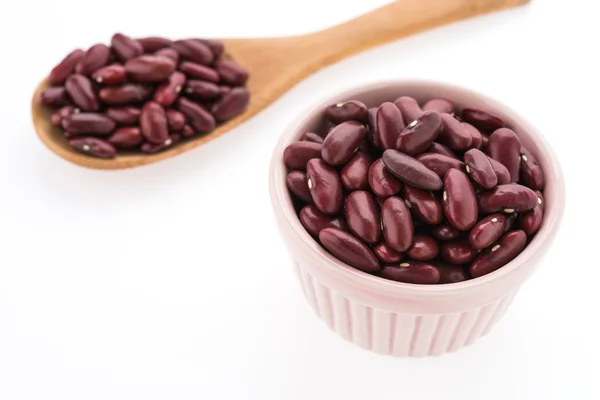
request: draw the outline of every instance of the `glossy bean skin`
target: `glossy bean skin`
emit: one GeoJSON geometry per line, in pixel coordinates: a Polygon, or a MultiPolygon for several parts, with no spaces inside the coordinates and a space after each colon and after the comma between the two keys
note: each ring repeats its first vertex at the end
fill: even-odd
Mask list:
{"type": "Polygon", "coordinates": [[[171,48],[164,48],[154,52],[154,56],[161,57],[165,57],[171,59],[176,65],[179,63],[180,59],[180,54],[175,50],[171,48]]]}
{"type": "Polygon", "coordinates": [[[83,50],[79,49],[75,49],[70,53],[57,65],[53,68],[48,77],[51,85],[56,86],[64,84],[69,75],[73,73],[75,69],[76,64],[82,60],[85,54],[83,50]]]}
{"type": "Polygon", "coordinates": [[[454,106],[449,100],[441,98],[433,98],[425,103],[422,107],[423,111],[435,111],[441,114],[443,113],[450,114],[454,113],[454,106]]]}
{"type": "Polygon", "coordinates": [[[286,183],[289,190],[297,197],[305,203],[312,204],[312,199],[310,191],[308,187],[307,178],[305,173],[300,171],[291,171],[286,178],[286,183]]]}
{"type": "Polygon", "coordinates": [[[323,138],[317,134],[313,132],[306,132],[300,137],[300,141],[306,141],[318,143],[323,143],[323,138]]]}
{"type": "Polygon", "coordinates": [[[361,101],[349,101],[330,105],[324,109],[324,114],[325,118],[335,125],[337,125],[347,121],[352,121],[367,122],[368,116],[368,111],[366,106],[361,101]]]}
{"type": "Polygon", "coordinates": [[[380,213],[375,199],[372,194],[366,191],[358,190],[352,192],[347,196],[345,206],[345,214],[349,229],[356,237],[369,244],[374,244],[380,241],[381,236],[380,213]]]}
{"type": "Polygon", "coordinates": [[[463,123],[464,128],[468,131],[471,136],[472,140],[471,145],[472,148],[481,149],[483,145],[484,139],[480,131],[476,128],[470,124],[466,123],[463,123]]]}
{"type": "Polygon", "coordinates": [[[144,49],[141,43],[127,36],[120,33],[117,33],[112,36],[111,41],[111,46],[117,57],[123,62],[124,62],[132,58],[138,57],[144,53],[144,49]]]}
{"type": "Polygon", "coordinates": [[[84,75],[90,75],[102,67],[106,66],[110,62],[111,56],[111,52],[110,48],[103,44],[96,44],[88,49],[83,57],[79,62],[79,71],[75,71],[84,75]]]}
{"type": "Polygon", "coordinates": [[[313,201],[317,208],[322,212],[329,215],[336,215],[341,211],[343,202],[343,193],[340,179],[338,173],[331,167],[325,164],[324,160],[313,158],[306,165],[306,173],[309,187],[313,201]]]}
{"type": "Polygon", "coordinates": [[[440,178],[443,178],[448,170],[452,168],[464,170],[465,166],[463,162],[459,160],[445,155],[434,153],[428,153],[430,152],[419,155],[417,159],[429,169],[436,173],[440,178]]]}
{"type": "Polygon", "coordinates": [[[125,68],[121,65],[114,64],[112,65],[108,65],[99,69],[92,74],[92,79],[96,82],[100,84],[110,85],[119,84],[125,82],[127,74],[125,68]]]}
{"type": "Polygon", "coordinates": [[[498,161],[508,169],[512,183],[518,182],[519,178],[520,166],[521,160],[520,156],[521,152],[521,146],[520,141],[515,133],[511,130],[507,128],[502,128],[495,131],[490,137],[487,146],[487,152],[490,157],[498,161]]]}
{"type": "Polygon", "coordinates": [[[145,85],[133,84],[125,84],[118,86],[102,88],[99,92],[99,96],[102,101],[110,105],[116,106],[127,105],[130,103],[138,103],[147,99],[152,93],[152,89],[145,85]]]}
{"type": "Polygon", "coordinates": [[[516,230],[505,234],[495,245],[481,252],[469,268],[470,275],[475,278],[488,274],[498,269],[514,259],[525,247],[527,239],[526,233],[522,230],[516,230]]]}
{"type": "Polygon", "coordinates": [[[462,114],[464,121],[485,132],[492,132],[498,129],[505,127],[505,123],[501,119],[486,112],[481,110],[470,108],[464,108],[462,114]]]}
{"type": "Polygon", "coordinates": [[[496,174],[497,178],[497,183],[498,185],[502,185],[510,183],[511,179],[510,174],[508,170],[504,165],[497,161],[492,158],[488,157],[491,164],[496,174]]]}
{"type": "Polygon", "coordinates": [[[184,127],[186,123],[186,118],[184,114],[179,111],[172,109],[167,109],[166,113],[168,128],[170,132],[176,132],[181,131],[184,127]]]}
{"type": "Polygon", "coordinates": [[[477,221],[478,217],[478,205],[474,190],[466,174],[458,169],[449,169],[444,178],[443,207],[445,215],[451,225],[457,229],[463,231],[471,229],[477,221]]]}
{"type": "Polygon", "coordinates": [[[184,137],[190,137],[196,134],[196,132],[190,125],[186,124],[182,127],[181,134],[184,137]]]}
{"type": "Polygon", "coordinates": [[[456,283],[468,280],[469,278],[468,274],[465,268],[460,265],[456,265],[437,260],[433,263],[438,270],[440,274],[440,279],[439,284],[445,284],[456,283]]]}
{"type": "Polygon", "coordinates": [[[382,159],[378,158],[369,168],[368,177],[369,186],[375,195],[380,198],[385,198],[397,194],[402,188],[402,184],[385,166],[382,159]]]}
{"type": "Polygon", "coordinates": [[[214,67],[219,74],[221,81],[228,85],[233,86],[241,86],[245,84],[248,79],[249,74],[247,70],[243,67],[235,62],[230,60],[218,60],[214,65],[214,67]]]}
{"type": "Polygon", "coordinates": [[[516,212],[524,212],[532,210],[538,203],[538,198],[535,192],[525,186],[518,184],[507,184],[497,186],[491,190],[485,192],[480,195],[478,201],[479,209],[482,213],[487,214],[499,212],[503,212],[509,214],[516,212]]]}
{"type": "Polygon", "coordinates": [[[41,103],[49,107],[55,108],[64,106],[70,104],[66,89],[63,87],[49,87],[42,91],[39,99],[41,103]]]}
{"type": "Polygon", "coordinates": [[[406,185],[404,188],[404,195],[405,201],[409,204],[411,209],[419,219],[427,224],[433,225],[437,225],[441,223],[443,215],[442,203],[430,192],[419,189],[406,185]]]}
{"type": "Polygon", "coordinates": [[[376,256],[382,263],[386,264],[399,263],[403,258],[405,254],[397,252],[385,243],[380,243],[373,247],[373,251],[376,256]]]}
{"type": "Polygon", "coordinates": [[[424,235],[415,235],[411,247],[406,251],[406,256],[413,260],[420,261],[427,261],[432,260],[438,256],[440,249],[438,244],[432,237],[424,235]]]}
{"type": "Polygon", "coordinates": [[[413,261],[404,261],[397,265],[385,265],[381,271],[380,276],[387,279],[405,283],[420,284],[437,284],[440,279],[440,274],[437,268],[430,263],[413,261]]]}
{"type": "Polygon", "coordinates": [[[244,112],[248,106],[250,98],[250,92],[244,87],[235,87],[221,97],[212,107],[212,112],[217,121],[222,121],[230,119],[244,112]]]}
{"type": "Polygon", "coordinates": [[[140,38],[136,39],[138,43],[140,43],[145,53],[153,53],[161,49],[171,46],[172,42],[171,40],[162,37],[158,37],[154,36],[155,37],[148,37],[140,38]]]}
{"type": "Polygon", "coordinates": [[[149,142],[155,144],[160,144],[165,142],[169,137],[168,125],[165,110],[161,105],[155,102],[147,102],[143,107],[141,112],[140,121],[141,132],[144,138],[149,142]]]}
{"type": "Polygon", "coordinates": [[[150,154],[154,154],[159,152],[167,148],[172,146],[182,140],[180,134],[171,134],[167,139],[160,143],[153,143],[147,142],[143,143],[140,149],[144,153],[150,154]]]}
{"type": "Polygon", "coordinates": [[[341,171],[340,176],[342,184],[345,189],[350,191],[355,190],[362,190],[368,188],[368,173],[372,163],[372,158],[368,153],[359,151],[349,160],[341,171]]]}
{"type": "Polygon", "coordinates": [[[111,119],[104,115],[96,113],[74,113],[63,119],[62,126],[64,130],[76,135],[85,135],[89,134],[94,135],[108,135],[115,129],[116,123],[111,119]]]}
{"type": "Polygon", "coordinates": [[[410,97],[406,96],[402,96],[394,101],[394,103],[400,111],[405,125],[408,125],[418,118],[423,112],[423,111],[416,100],[410,97]]]}
{"type": "Polygon", "coordinates": [[[436,226],[432,229],[432,233],[435,238],[441,241],[448,241],[456,239],[461,235],[461,231],[460,231],[449,224],[442,224],[436,226]]]}
{"type": "Polygon", "coordinates": [[[284,151],[283,158],[285,165],[291,170],[306,171],[306,166],[309,160],[315,158],[320,158],[322,145],[318,143],[302,141],[300,142],[295,142],[288,145],[284,151]]]}
{"type": "Polygon", "coordinates": [[[533,190],[542,190],[544,186],[545,181],[543,172],[536,159],[531,152],[529,152],[526,148],[522,147],[520,157],[521,161],[520,168],[520,174],[521,180],[525,185],[533,190]]]}
{"type": "Polygon", "coordinates": [[[519,214],[517,221],[520,228],[529,236],[534,235],[539,229],[543,221],[544,207],[544,199],[542,193],[536,190],[536,194],[538,198],[538,204],[530,211],[523,213],[519,214]]]}
{"type": "Polygon", "coordinates": [[[459,240],[455,241],[449,241],[441,243],[441,255],[444,260],[449,263],[459,265],[470,263],[477,255],[477,251],[471,247],[468,240],[459,240]]]}
{"type": "Polygon", "coordinates": [[[428,153],[432,153],[439,154],[455,159],[461,161],[458,157],[451,149],[444,145],[440,143],[436,142],[434,142],[427,150],[428,153]]]}
{"type": "Polygon", "coordinates": [[[144,83],[157,83],[168,79],[171,74],[175,71],[176,65],[171,59],[164,57],[159,57],[151,55],[145,55],[128,60],[124,65],[128,76],[137,82],[144,83]]]}
{"type": "Polygon", "coordinates": [[[377,115],[378,107],[375,107],[368,109],[368,138],[373,146],[377,149],[381,149],[382,146],[377,129],[377,115]]]}
{"type": "Polygon", "coordinates": [[[92,137],[80,137],[69,140],[69,145],[79,152],[92,156],[100,158],[106,158],[106,159],[114,157],[116,153],[115,147],[107,141],[92,137]]]}
{"type": "Polygon", "coordinates": [[[57,110],[51,115],[50,120],[53,126],[61,126],[62,124],[62,120],[70,115],[75,112],[75,107],[71,105],[66,105],[68,106],[64,106],[57,110]]]}
{"type": "Polygon", "coordinates": [[[409,249],[412,244],[414,232],[414,227],[410,212],[407,208],[403,200],[397,197],[388,197],[383,203],[381,209],[381,224],[385,241],[391,248],[399,252],[404,252],[409,249]]]}
{"type": "Polygon", "coordinates": [[[441,114],[442,126],[440,134],[440,140],[452,150],[463,151],[470,148],[472,141],[472,137],[468,130],[456,119],[451,114],[441,114]]]}
{"type": "Polygon", "coordinates": [[[336,126],[325,138],[322,148],[321,154],[324,161],[331,165],[341,165],[346,163],[354,154],[362,141],[366,136],[366,130],[365,126],[358,122],[354,121],[347,121],[336,126]]]}
{"type": "Polygon", "coordinates": [[[492,214],[479,221],[470,231],[468,239],[471,247],[477,250],[483,249],[490,246],[500,238],[505,232],[507,221],[505,214],[492,214]]]}
{"type": "Polygon", "coordinates": [[[136,107],[130,106],[125,106],[127,107],[115,108],[111,107],[106,109],[105,114],[119,125],[133,125],[138,124],[141,113],[141,109],[136,107]]]}
{"type": "Polygon", "coordinates": [[[436,173],[429,169],[422,163],[416,159],[392,149],[389,149],[383,152],[382,160],[388,170],[400,180],[409,185],[426,190],[440,190],[443,186],[442,181],[436,173]]]}
{"type": "Polygon", "coordinates": [[[309,234],[313,236],[318,237],[321,230],[328,228],[335,228],[346,232],[348,228],[344,219],[340,217],[336,217],[324,214],[315,206],[311,204],[303,207],[300,212],[299,217],[302,224],[309,234]]]}
{"type": "Polygon", "coordinates": [[[437,138],[442,125],[440,114],[436,111],[426,111],[409,125],[400,133],[396,142],[395,148],[401,152],[413,156],[418,155],[426,151],[437,138]]]}
{"type": "Polygon", "coordinates": [[[106,140],[113,145],[118,148],[127,149],[136,147],[142,143],[143,139],[140,127],[125,127],[118,129],[106,140]]]}
{"type": "Polygon", "coordinates": [[[215,83],[197,80],[188,80],[186,83],[185,93],[190,97],[200,100],[211,100],[216,98],[220,96],[220,91],[219,86],[215,84],[215,83]]]}
{"type": "Polygon", "coordinates": [[[215,119],[204,107],[185,98],[179,97],[175,104],[177,109],[185,115],[188,122],[197,132],[207,132],[211,131],[216,127],[216,123],[215,119]]]}
{"type": "Polygon", "coordinates": [[[496,173],[487,156],[479,150],[474,148],[466,151],[463,158],[466,165],[466,171],[473,180],[476,183],[484,189],[490,189],[494,187],[498,184],[498,179],[496,173]]]}
{"type": "Polygon", "coordinates": [[[186,84],[186,78],[184,74],[178,71],[175,71],[169,76],[168,81],[160,85],[156,90],[154,94],[154,101],[164,107],[169,107],[175,102],[182,90],[184,85],[186,84]]]}
{"type": "Polygon", "coordinates": [[[385,150],[395,148],[400,133],[404,130],[405,126],[400,110],[392,102],[385,102],[378,108],[376,116],[376,122],[377,128],[376,132],[378,136],[378,141],[381,145],[381,149],[385,150]]]}
{"type": "Polygon", "coordinates": [[[215,83],[218,83],[220,78],[218,72],[211,68],[206,66],[195,63],[184,61],[179,66],[179,70],[185,74],[188,78],[193,79],[197,79],[215,83]]]}
{"type": "Polygon", "coordinates": [[[79,108],[84,111],[89,111],[91,112],[99,110],[99,104],[93,90],[92,83],[86,76],[79,74],[73,74],[66,79],[65,88],[70,97],[77,106],[79,108]]]}
{"type": "Polygon", "coordinates": [[[352,235],[336,228],[325,228],[320,231],[319,238],[324,247],[336,257],[342,261],[360,270],[367,272],[375,272],[380,270],[380,263],[371,250],[367,246],[352,235]]]}
{"type": "Polygon", "coordinates": [[[196,40],[190,39],[186,39],[184,40],[178,40],[172,43],[171,47],[180,53],[182,57],[183,57],[193,62],[203,65],[207,65],[211,64],[214,58],[214,55],[208,46],[201,42],[196,40]]]}

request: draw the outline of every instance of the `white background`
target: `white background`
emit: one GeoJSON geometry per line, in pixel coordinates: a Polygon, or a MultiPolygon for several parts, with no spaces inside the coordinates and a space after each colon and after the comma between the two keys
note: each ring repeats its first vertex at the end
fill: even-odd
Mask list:
{"type": "Polygon", "coordinates": [[[598,399],[599,345],[598,190],[600,67],[597,55],[600,26],[592,1],[535,1],[529,6],[448,26],[374,49],[330,67],[303,81],[261,114],[214,142],[169,160],[138,169],[109,172],[81,169],[58,158],[38,141],[30,120],[30,98],[36,85],[70,49],[108,41],[116,30],[135,36],[160,34],[172,37],[207,36],[268,36],[301,34],[339,23],[387,2],[382,0],[366,2],[235,0],[144,2],[109,0],[94,2],[58,0],[43,2],[3,2],[0,11],[0,134],[3,140],[0,161],[0,400],[311,399],[598,399]],[[400,77],[418,77],[452,81],[481,90],[515,107],[541,129],[561,160],[567,184],[567,207],[561,231],[542,268],[525,286],[495,330],[472,346],[443,358],[396,359],[374,355],[341,340],[318,320],[305,303],[272,219],[267,186],[268,163],[275,143],[285,126],[317,99],[357,83],[400,77]]]}

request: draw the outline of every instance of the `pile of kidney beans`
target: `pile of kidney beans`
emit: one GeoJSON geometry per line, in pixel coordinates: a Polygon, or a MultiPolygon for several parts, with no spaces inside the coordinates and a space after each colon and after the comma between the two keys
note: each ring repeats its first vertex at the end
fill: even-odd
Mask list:
{"type": "Polygon", "coordinates": [[[155,153],[171,146],[185,138],[212,131],[217,125],[244,112],[249,102],[250,94],[244,86],[248,78],[248,72],[233,61],[223,57],[224,45],[219,41],[207,39],[189,39],[173,41],[158,36],[136,39],[117,33],[112,37],[110,45],[95,44],[86,51],[76,49],[64,58],[51,72],[48,78],[51,86],[41,93],[40,102],[49,107],[57,109],[51,117],[52,124],[63,128],[64,136],[73,148],[88,155],[103,158],[113,158],[121,150],[155,153]]]}
{"type": "Polygon", "coordinates": [[[329,106],[323,111],[329,127],[323,134],[307,132],[284,150],[283,159],[288,169],[287,182],[302,224],[308,232],[338,259],[360,270],[391,280],[419,284],[454,283],[482,276],[500,268],[518,255],[542,224],[544,175],[534,156],[522,146],[518,137],[501,119],[478,109],[466,108],[460,111],[447,99],[434,98],[421,105],[413,98],[405,96],[369,109],[359,101],[350,101],[329,106]]]}

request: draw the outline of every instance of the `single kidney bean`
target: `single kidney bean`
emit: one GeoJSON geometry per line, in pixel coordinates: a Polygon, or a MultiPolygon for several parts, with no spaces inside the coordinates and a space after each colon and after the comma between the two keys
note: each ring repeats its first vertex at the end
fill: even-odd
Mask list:
{"type": "Polygon", "coordinates": [[[212,107],[212,112],[217,121],[222,121],[230,119],[244,112],[248,106],[250,98],[250,93],[245,87],[236,87],[221,97],[212,107]]]}
{"type": "Polygon", "coordinates": [[[425,103],[422,108],[425,111],[435,111],[441,114],[443,113],[450,114],[454,113],[454,106],[449,100],[441,98],[433,98],[425,103]]]}
{"type": "Polygon", "coordinates": [[[318,143],[323,143],[323,138],[317,134],[313,132],[306,132],[300,137],[300,141],[306,141],[318,143]]]}
{"type": "Polygon", "coordinates": [[[470,108],[465,108],[462,113],[463,119],[468,123],[481,130],[485,132],[492,132],[498,129],[505,127],[505,123],[501,119],[486,112],[481,110],[470,108]]]}
{"type": "Polygon", "coordinates": [[[157,51],[163,48],[169,47],[173,43],[171,40],[161,37],[146,37],[144,38],[140,38],[136,39],[138,43],[140,43],[145,53],[152,53],[157,51]]]}
{"type": "Polygon", "coordinates": [[[51,115],[50,119],[51,123],[55,126],[61,126],[62,124],[62,120],[71,114],[75,112],[75,107],[71,105],[66,105],[68,106],[64,106],[57,110],[51,115]]]}
{"type": "Polygon", "coordinates": [[[466,171],[473,180],[476,183],[485,189],[490,189],[498,184],[498,179],[494,169],[488,157],[484,153],[477,149],[473,148],[464,153],[464,159],[466,171]]]}
{"type": "Polygon", "coordinates": [[[405,200],[418,218],[427,224],[434,225],[441,223],[443,212],[441,202],[430,192],[419,189],[406,185],[404,188],[404,194],[405,200]]]}
{"type": "Polygon", "coordinates": [[[488,247],[498,240],[505,232],[507,220],[506,216],[503,214],[492,214],[479,221],[470,231],[468,239],[471,247],[477,250],[488,247]]]}
{"type": "Polygon", "coordinates": [[[112,64],[101,68],[96,71],[92,74],[92,79],[96,82],[100,84],[112,85],[122,83],[126,81],[126,76],[127,74],[125,68],[121,65],[116,64],[112,64]]]}
{"type": "Polygon", "coordinates": [[[194,130],[190,125],[186,124],[185,124],[182,129],[181,132],[182,136],[185,137],[189,137],[193,136],[196,132],[194,130]]]}
{"type": "Polygon", "coordinates": [[[69,140],[69,145],[78,151],[85,154],[100,158],[111,158],[115,156],[116,150],[114,146],[107,141],[92,137],[80,137],[69,140]]]}
{"type": "Polygon", "coordinates": [[[382,146],[377,129],[377,115],[378,107],[375,107],[368,109],[368,138],[373,146],[377,149],[381,149],[382,146]]]}
{"type": "Polygon", "coordinates": [[[400,262],[403,258],[405,254],[397,252],[390,247],[385,243],[380,243],[373,247],[373,251],[377,258],[382,262],[387,264],[396,263],[400,262]]]}
{"type": "Polygon", "coordinates": [[[485,275],[494,271],[511,261],[524,249],[527,239],[526,233],[522,230],[516,230],[505,234],[496,245],[481,252],[480,254],[470,266],[470,275],[475,278],[485,275]]]}
{"type": "Polygon", "coordinates": [[[70,97],[79,108],[84,111],[97,111],[99,108],[99,104],[94,93],[91,81],[86,76],[79,74],[73,74],[66,79],[65,88],[70,97]]]}
{"type": "Polygon", "coordinates": [[[443,242],[441,245],[441,255],[443,259],[449,263],[454,264],[465,264],[471,262],[477,255],[476,250],[471,247],[468,240],[460,240],[456,241],[443,242]]]}
{"type": "Polygon", "coordinates": [[[185,74],[189,78],[198,79],[214,83],[218,83],[220,78],[218,72],[211,68],[206,66],[195,63],[184,61],[179,66],[179,70],[185,74]]]}
{"type": "Polygon", "coordinates": [[[441,224],[433,227],[432,232],[433,236],[437,239],[441,241],[447,241],[456,239],[460,236],[461,232],[452,226],[448,224],[441,224]]]}
{"type": "Polygon", "coordinates": [[[537,232],[541,226],[543,220],[544,206],[544,201],[542,193],[539,191],[535,191],[538,198],[538,204],[530,211],[522,213],[518,216],[518,222],[521,229],[523,229],[528,236],[531,236],[537,232]]]}
{"type": "Polygon", "coordinates": [[[287,186],[290,191],[301,200],[305,203],[312,204],[312,199],[310,191],[308,187],[307,178],[305,173],[300,171],[292,171],[287,175],[286,182],[287,186]]]}
{"type": "Polygon", "coordinates": [[[374,272],[379,271],[380,265],[378,260],[373,253],[367,246],[352,235],[336,228],[324,228],[319,233],[319,238],[324,247],[337,258],[353,267],[366,272],[374,272]]]}
{"type": "Polygon", "coordinates": [[[481,133],[478,129],[471,125],[467,123],[462,123],[462,124],[467,131],[468,131],[471,136],[472,140],[471,145],[472,148],[481,149],[483,144],[483,137],[481,133]]]}
{"type": "Polygon", "coordinates": [[[340,173],[341,182],[344,188],[348,191],[366,189],[368,186],[368,175],[369,169],[372,164],[372,158],[368,153],[359,151],[349,160],[340,173]]]}
{"type": "Polygon", "coordinates": [[[360,123],[356,121],[347,121],[336,126],[326,137],[323,143],[321,154],[323,159],[330,165],[341,165],[346,163],[353,155],[357,150],[361,142],[366,136],[366,128],[360,123]]]}
{"type": "Polygon", "coordinates": [[[128,75],[134,80],[141,83],[156,83],[166,80],[175,70],[176,66],[172,59],[164,57],[159,57],[151,55],[143,55],[127,61],[124,66],[128,75]]]}
{"type": "Polygon", "coordinates": [[[322,145],[318,143],[302,141],[300,142],[295,142],[288,145],[284,151],[283,158],[285,164],[289,169],[293,170],[306,171],[306,166],[309,160],[315,158],[320,158],[322,145]]]}
{"type": "Polygon", "coordinates": [[[176,65],[179,63],[180,58],[180,54],[175,50],[171,48],[164,48],[159,50],[154,53],[155,56],[168,58],[172,60],[176,65]]]}
{"type": "Polygon", "coordinates": [[[178,40],[172,43],[171,47],[177,51],[185,58],[193,62],[198,63],[204,65],[208,65],[212,63],[214,56],[212,52],[208,46],[201,42],[196,40],[190,39],[186,39],[184,40],[178,40]]]}
{"type": "Polygon", "coordinates": [[[521,180],[525,185],[533,190],[542,190],[544,186],[544,177],[543,172],[533,154],[529,152],[526,148],[522,147],[520,157],[521,161],[520,168],[520,174],[521,180]]]}
{"type": "Polygon", "coordinates": [[[367,122],[368,118],[368,111],[366,106],[362,102],[356,101],[351,101],[347,102],[343,102],[331,105],[325,108],[324,113],[325,118],[335,125],[337,125],[347,121],[352,121],[367,122]]]}
{"type": "Polygon", "coordinates": [[[441,118],[439,113],[435,111],[426,111],[410,124],[400,133],[396,142],[396,149],[411,156],[415,156],[427,150],[438,136],[441,128],[441,118]]]}
{"type": "Polygon", "coordinates": [[[144,53],[144,49],[141,43],[127,36],[120,33],[115,33],[111,39],[111,45],[113,50],[118,58],[123,62],[124,62],[132,58],[138,57],[144,53]]]}
{"type": "Polygon", "coordinates": [[[190,97],[201,100],[209,100],[214,99],[220,96],[220,91],[219,86],[215,84],[215,83],[197,80],[188,80],[186,84],[185,93],[187,93],[190,97]]]}
{"type": "Polygon", "coordinates": [[[178,71],[174,71],[169,77],[168,81],[160,85],[156,90],[154,94],[154,101],[158,103],[164,107],[168,107],[172,105],[176,100],[183,87],[184,84],[186,84],[186,78],[184,74],[178,71]]]}
{"type": "Polygon", "coordinates": [[[172,134],[166,139],[160,143],[153,143],[147,142],[143,143],[141,147],[141,151],[148,154],[153,154],[163,150],[177,143],[181,140],[181,136],[178,134],[172,134]]]}
{"type": "Polygon", "coordinates": [[[416,100],[410,97],[406,96],[402,96],[394,101],[394,103],[400,111],[405,125],[408,125],[418,118],[423,112],[423,111],[416,100]]]}
{"type": "Polygon", "coordinates": [[[382,158],[383,162],[388,170],[399,179],[409,185],[426,190],[437,190],[441,189],[443,185],[440,177],[418,160],[392,149],[389,149],[383,152],[382,158]]]}
{"type": "Polygon", "coordinates": [[[168,109],[166,113],[168,128],[170,132],[177,132],[182,130],[186,123],[186,119],[184,114],[176,110],[168,109]]]}
{"type": "Polygon", "coordinates": [[[378,109],[376,116],[376,120],[378,140],[383,150],[395,148],[398,137],[405,127],[400,110],[392,102],[384,102],[378,109]]]}
{"type": "Polygon", "coordinates": [[[457,159],[444,155],[436,153],[428,153],[430,152],[419,155],[417,158],[423,165],[437,174],[441,178],[443,178],[448,170],[452,168],[463,170],[465,166],[463,162],[457,159]]]}
{"type": "Polygon", "coordinates": [[[491,164],[496,174],[498,182],[497,185],[502,185],[510,183],[511,178],[508,170],[504,165],[497,161],[492,158],[488,157],[491,164]]]}
{"type": "Polygon", "coordinates": [[[415,235],[411,247],[407,250],[406,255],[413,260],[424,261],[431,260],[438,256],[439,250],[439,246],[437,242],[432,238],[428,236],[422,235],[415,235]]]}
{"type": "Polygon", "coordinates": [[[40,102],[45,105],[54,108],[64,106],[69,104],[69,101],[65,87],[49,87],[42,91],[40,95],[40,102]]]}
{"type": "Polygon", "coordinates": [[[369,169],[368,176],[369,185],[374,194],[378,197],[385,198],[396,194],[402,189],[402,184],[385,166],[382,159],[380,158],[373,163],[369,169]]]}
{"type": "Polygon", "coordinates": [[[347,197],[345,204],[345,214],[348,225],[351,232],[360,239],[367,243],[372,244],[379,242],[381,237],[380,214],[377,204],[372,194],[366,191],[360,190],[351,192],[347,197]]]}
{"type": "Polygon", "coordinates": [[[127,107],[115,108],[107,108],[105,112],[106,115],[118,124],[123,125],[134,125],[138,123],[141,114],[141,110],[139,108],[131,106],[125,106],[127,107]]]}
{"type": "Polygon", "coordinates": [[[314,205],[310,204],[303,207],[300,212],[300,220],[305,229],[313,236],[318,236],[321,230],[328,228],[336,228],[346,232],[348,228],[345,220],[341,217],[336,217],[324,214],[314,205]]]}
{"type": "Polygon", "coordinates": [[[148,86],[136,84],[124,84],[120,86],[102,88],[99,92],[99,96],[102,101],[110,105],[126,105],[130,103],[137,103],[145,100],[152,94],[152,89],[148,86]]]}
{"type": "Polygon", "coordinates": [[[463,151],[469,149],[472,143],[472,137],[470,133],[459,121],[449,114],[441,114],[442,126],[440,134],[440,140],[452,150],[463,151]]]}
{"type": "Polygon", "coordinates": [[[111,119],[105,115],[94,113],[74,113],[63,119],[62,123],[63,129],[73,134],[78,135],[92,134],[93,135],[108,135],[115,129],[116,123],[111,119]]]}
{"type": "Polygon", "coordinates": [[[444,178],[443,207],[447,219],[451,225],[459,230],[464,231],[471,229],[477,221],[478,215],[478,210],[477,199],[473,188],[466,174],[457,169],[449,169],[444,178]]]}
{"type": "Polygon", "coordinates": [[[149,142],[155,144],[160,144],[165,142],[169,137],[169,133],[165,111],[161,105],[152,101],[148,101],[143,107],[141,112],[140,121],[141,132],[144,138],[149,142]]]}
{"type": "Polygon", "coordinates": [[[233,86],[243,86],[248,79],[248,71],[240,65],[230,60],[219,60],[214,63],[214,67],[218,73],[221,79],[221,81],[228,85],[233,86]]]}
{"type": "Polygon", "coordinates": [[[457,155],[450,149],[446,146],[440,143],[436,142],[434,142],[427,150],[428,153],[431,153],[440,154],[460,161],[457,155]]]}
{"type": "Polygon", "coordinates": [[[142,143],[143,139],[140,127],[122,127],[124,128],[117,129],[107,140],[116,147],[125,149],[132,148],[136,147],[142,143]]]}
{"type": "Polygon", "coordinates": [[[76,49],[70,53],[57,65],[53,68],[48,77],[51,85],[56,86],[61,85],[65,82],[69,75],[73,73],[75,69],[76,64],[82,60],[85,54],[84,50],[76,49]]]}
{"type": "Polygon", "coordinates": [[[385,265],[381,271],[380,276],[384,278],[400,282],[416,284],[437,284],[440,279],[440,274],[437,268],[429,263],[410,261],[402,262],[397,266],[395,265],[385,265]]]}
{"type": "Polygon", "coordinates": [[[96,44],[89,48],[86,52],[84,56],[79,62],[80,70],[75,72],[85,75],[90,75],[102,67],[106,66],[110,62],[111,56],[111,52],[110,48],[103,44],[96,44]]]}
{"type": "Polygon", "coordinates": [[[185,98],[181,97],[176,101],[176,106],[186,117],[189,124],[198,132],[207,132],[211,131],[215,128],[216,124],[215,118],[203,107],[199,104],[193,102],[185,98]]]}
{"type": "Polygon", "coordinates": [[[500,128],[493,133],[490,137],[487,146],[487,151],[489,156],[503,164],[509,171],[512,183],[517,182],[519,178],[521,144],[516,134],[511,130],[507,128],[500,128]]]}
{"type": "Polygon", "coordinates": [[[447,263],[442,261],[436,260],[434,263],[440,274],[440,284],[445,284],[461,282],[469,279],[468,273],[464,267],[460,265],[456,265],[447,263]]]}
{"type": "Polygon", "coordinates": [[[319,210],[325,214],[334,215],[339,213],[342,207],[343,199],[343,195],[341,183],[338,173],[332,168],[327,165],[320,159],[313,158],[308,161],[306,165],[306,173],[309,187],[313,201],[319,210]]]}
{"type": "Polygon", "coordinates": [[[386,243],[393,249],[399,252],[404,252],[409,249],[412,244],[414,232],[414,227],[410,212],[407,208],[403,200],[397,197],[388,197],[383,203],[381,210],[381,225],[386,243]]]}
{"type": "Polygon", "coordinates": [[[483,193],[479,196],[479,210],[483,213],[487,214],[494,213],[501,211],[508,214],[516,212],[523,212],[531,210],[538,204],[538,198],[535,192],[524,186],[517,184],[507,184],[505,185],[500,185],[490,190],[483,193]]]}

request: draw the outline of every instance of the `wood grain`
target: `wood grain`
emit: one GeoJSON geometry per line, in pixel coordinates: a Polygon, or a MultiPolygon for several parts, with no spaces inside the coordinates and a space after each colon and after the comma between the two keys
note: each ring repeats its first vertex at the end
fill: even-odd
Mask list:
{"type": "Polygon", "coordinates": [[[151,155],[137,153],[121,154],[108,160],[94,158],[77,152],[70,148],[62,135],[61,130],[50,123],[51,111],[37,102],[41,91],[49,85],[47,79],[41,82],[32,98],[32,117],[35,129],[39,137],[48,148],[66,160],[84,167],[99,169],[121,169],[145,165],[183,153],[216,138],[255,115],[303,79],[326,66],[357,53],[400,38],[464,19],[524,4],[530,0],[398,0],[352,20],[321,31],[298,36],[260,39],[223,39],[228,55],[251,71],[248,86],[251,96],[249,107],[244,114],[223,124],[211,133],[188,139],[168,150],[151,155]]]}

